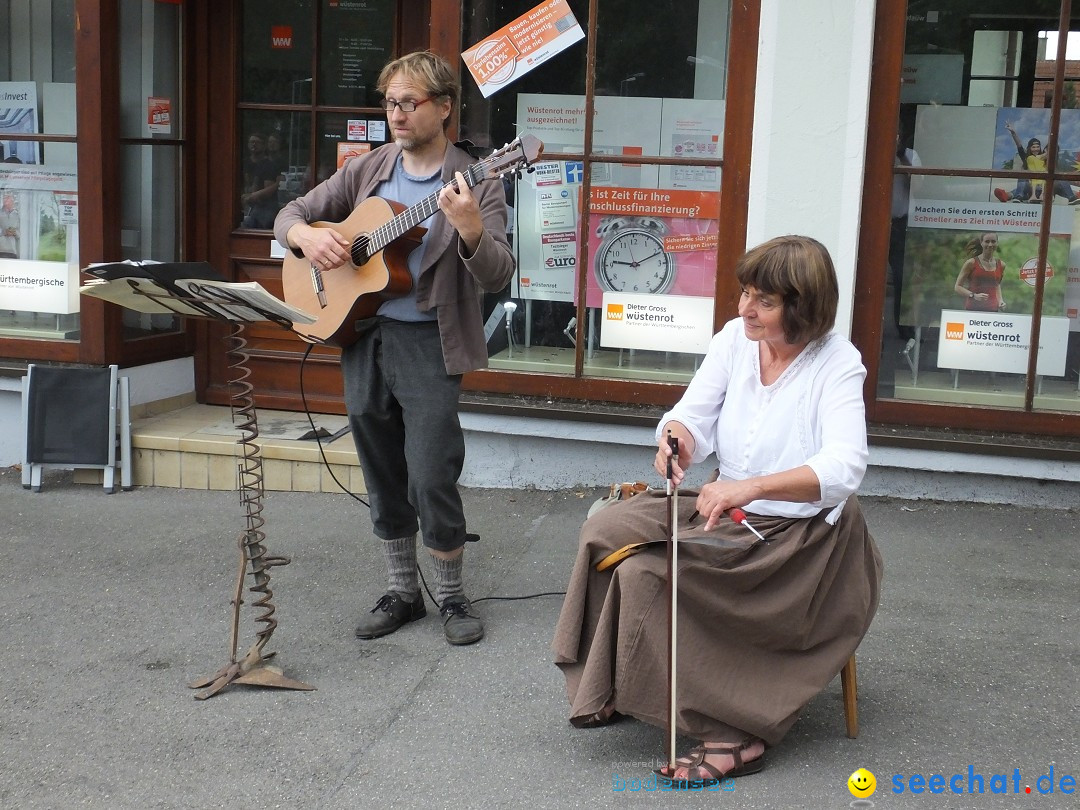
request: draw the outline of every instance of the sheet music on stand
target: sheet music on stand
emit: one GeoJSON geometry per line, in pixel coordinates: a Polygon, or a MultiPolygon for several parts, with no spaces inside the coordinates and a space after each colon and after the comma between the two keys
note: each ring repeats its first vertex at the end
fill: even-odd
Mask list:
{"type": "Polygon", "coordinates": [[[245,512],[245,528],[238,538],[240,557],[238,574],[230,601],[232,608],[229,662],[212,675],[190,682],[189,687],[203,690],[194,696],[199,699],[210,698],[232,683],[310,691],[315,687],[285,676],[281,669],[267,663],[276,653],[263,651],[278,625],[270,587],[270,568],[288,564],[290,558],[267,555],[262,513],[263,483],[261,449],[256,442],[258,431],[244,332],[247,323],[269,321],[291,330],[294,323],[314,323],[316,318],[279,300],[255,282],[238,283],[225,280],[207,263],[122,262],[92,265],[83,271],[94,278],[79,289],[82,294],[108,301],[140,312],[165,313],[230,322],[234,331],[226,338],[230,369],[234,372],[232,399],[233,420],[238,429],[238,481],[245,512]],[[256,639],[242,657],[237,656],[241,606],[246,603],[255,610],[256,639]],[[243,599],[244,585],[250,578],[249,599],[243,599]]]}
{"type": "Polygon", "coordinates": [[[266,320],[291,329],[294,323],[311,324],[317,320],[314,316],[288,304],[274,296],[256,282],[229,282],[205,262],[163,263],[150,261],[138,262],[121,262],[90,265],[83,271],[93,278],[79,288],[81,294],[105,300],[139,312],[154,314],[174,314],[186,317],[206,317],[220,320],[254,322],[266,320]]]}

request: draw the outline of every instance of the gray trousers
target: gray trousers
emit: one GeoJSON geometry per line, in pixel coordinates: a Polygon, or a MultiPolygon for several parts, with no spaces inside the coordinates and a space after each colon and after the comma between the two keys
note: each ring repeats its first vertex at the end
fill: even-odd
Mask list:
{"type": "Polygon", "coordinates": [[[341,361],[349,422],[368,490],[374,533],[383,540],[411,536],[421,528],[424,546],[441,551],[454,551],[466,542],[466,529],[463,507],[457,484],[464,463],[465,447],[457,411],[462,375],[446,375],[437,323],[433,322],[409,323],[378,317],[354,344],[343,350],[341,361]]]}

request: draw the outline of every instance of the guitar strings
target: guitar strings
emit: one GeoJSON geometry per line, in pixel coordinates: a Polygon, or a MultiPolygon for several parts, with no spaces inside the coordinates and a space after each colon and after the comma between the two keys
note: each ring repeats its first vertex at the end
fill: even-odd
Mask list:
{"type": "MultiPolygon", "coordinates": [[[[391,221],[380,226],[369,234],[360,234],[354,239],[350,252],[354,254],[360,249],[361,255],[366,259],[415,226],[427,219],[438,211],[438,197],[446,188],[456,188],[457,182],[456,178],[445,184],[438,190],[395,217],[391,221]],[[359,243],[364,238],[368,238],[367,245],[361,248],[359,243]]],[[[463,173],[470,188],[475,187],[481,180],[491,157],[471,165],[463,173]]]]}

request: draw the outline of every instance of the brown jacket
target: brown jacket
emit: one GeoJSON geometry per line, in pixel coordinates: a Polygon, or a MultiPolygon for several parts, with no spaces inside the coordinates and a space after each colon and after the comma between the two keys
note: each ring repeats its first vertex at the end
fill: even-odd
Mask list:
{"type": "MultiPolygon", "coordinates": [[[[467,258],[461,255],[466,248],[443,214],[437,213],[430,225],[431,234],[426,248],[417,286],[417,305],[420,310],[436,309],[446,370],[451,376],[487,366],[487,353],[481,304],[483,291],[498,292],[506,286],[514,271],[514,261],[506,236],[506,205],[501,182],[482,182],[471,190],[479,202],[485,230],[475,254],[467,258]]],[[[345,219],[359,203],[371,196],[379,183],[389,179],[401,149],[395,144],[388,144],[350,160],[332,176],[303,196],[287,204],[276,217],[274,232],[279,243],[287,246],[287,232],[297,222],[331,221],[338,222],[345,219]]],[[[442,180],[449,183],[455,171],[463,170],[474,161],[466,152],[450,144],[444,162],[442,180]]]]}

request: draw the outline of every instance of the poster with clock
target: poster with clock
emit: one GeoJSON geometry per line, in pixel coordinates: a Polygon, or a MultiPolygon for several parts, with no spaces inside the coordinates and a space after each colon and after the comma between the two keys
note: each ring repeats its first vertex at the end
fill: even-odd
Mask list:
{"type": "Polygon", "coordinates": [[[605,292],[632,294],[698,296],[710,297],[714,294],[717,241],[718,193],[688,190],[594,187],[591,191],[589,209],[589,269],[586,288],[586,306],[601,307],[605,292]]]}

